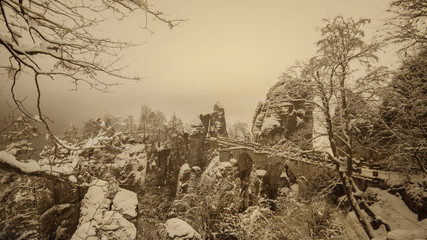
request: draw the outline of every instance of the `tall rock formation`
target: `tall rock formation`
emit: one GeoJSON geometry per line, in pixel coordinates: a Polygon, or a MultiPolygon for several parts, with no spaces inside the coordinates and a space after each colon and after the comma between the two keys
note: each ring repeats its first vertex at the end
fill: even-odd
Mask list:
{"type": "Polygon", "coordinates": [[[274,144],[284,139],[291,141],[303,148],[308,145],[312,136],[313,112],[313,106],[307,103],[306,99],[310,98],[308,91],[301,88],[295,87],[295,82],[285,77],[275,84],[269,91],[265,102],[260,102],[256,107],[252,125],[252,132],[256,141],[265,144],[274,144]]]}
{"type": "Polygon", "coordinates": [[[207,136],[214,137],[226,137],[228,136],[226,128],[225,113],[224,109],[221,103],[220,102],[216,102],[214,106],[214,110],[212,113],[208,114],[203,114],[199,115],[199,117],[205,129],[205,134],[206,132],[207,136]]]}
{"type": "Polygon", "coordinates": [[[206,142],[205,141],[206,137],[226,137],[228,136],[226,128],[225,112],[223,107],[220,102],[216,102],[213,108],[213,112],[208,114],[200,114],[199,119],[195,119],[191,124],[191,130],[189,134],[189,147],[188,162],[190,166],[198,166],[202,168],[207,167],[208,162],[205,150],[209,148],[209,146],[205,146],[206,142]]]}

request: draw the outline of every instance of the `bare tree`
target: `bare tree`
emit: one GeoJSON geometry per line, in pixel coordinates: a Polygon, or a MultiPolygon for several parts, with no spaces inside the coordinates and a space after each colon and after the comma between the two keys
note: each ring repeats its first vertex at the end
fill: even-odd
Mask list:
{"type": "Polygon", "coordinates": [[[230,137],[238,139],[246,140],[250,140],[251,138],[251,134],[249,130],[250,129],[247,123],[239,121],[230,126],[228,132],[230,137]]]}
{"type": "Polygon", "coordinates": [[[139,120],[139,129],[142,130],[143,134],[143,139],[145,140],[147,136],[147,132],[150,127],[150,124],[152,124],[154,113],[152,109],[148,105],[144,104],[141,105],[139,120]]]}
{"type": "MultiPolygon", "coordinates": [[[[322,115],[322,120],[330,148],[330,155],[334,161],[349,202],[366,233],[371,239],[373,235],[373,229],[369,221],[362,213],[362,208],[371,213],[365,203],[357,199],[359,191],[352,178],[355,154],[357,146],[354,137],[357,132],[359,123],[366,121],[371,108],[370,104],[379,101],[375,91],[383,84],[388,72],[384,67],[373,67],[378,58],[375,54],[381,47],[380,43],[373,41],[368,43],[364,39],[363,26],[371,21],[367,19],[356,20],[339,16],[332,19],[323,19],[324,26],[320,29],[321,33],[321,38],[317,43],[318,48],[317,55],[304,63],[299,63],[299,77],[302,81],[294,81],[314,96],[310,97],[304,96],[299,97],[304,101],[314,104],[322,115]]],[[[287,76],[296,76],[291,73],[287,76]]]]}
{"type": "MultiPolygon", "coordinates": [[[[157,135],[158,147],[159,146],[160,148],[160,144],[162,139],[162,131],[163,129],[165,133],[166,131],[166,117],[164,113],[158,110],[154,112],[153,119],[153,128],[152,130],[154,131],[152,135],[154,136],[157,135]],[[157,131],[157,134],[156,133],[157,131]]],[[[166,140],[166,136],[165,139],[163,140],[166,140]]]]}
{"type": "Polygon", "coordinates": [[[134,129],[135,121],[135,120],[134,116],[130,115],[129,115],[124,119],[125,125],[125,127],[127,131],[129,131],[130,134],[132,134],[134,129]]]}
{"type": "Polygon", "coordinates": [[[157,20],[168,24],[171,28],[182,21],[180,20],[169,20],[159,11],[145,1],[101,0],[76,1],[72,0],[62,0],[58,1],[46,0],[35,1],[27,0],[1,0],[0,5],[0,27],[6,32],[0,35],[0,50],[3,56],[8,57],[8,63],[0,68],[7,70],[13,82],[11,89],[12,98],[19,110],[32,119],[43,122],[53,142],[60,144],[49,128],[48,119],[43,113],[41,103],[42,90],[39,82],[47,78],[54,79],[58,78],[62,80],[66,79],[72,82],[77,90],[80,83],[86,83],[92,88],[105,91],[111,86],[116,84],[104,80],[107,75],[123,79],[137,80],[139,77],[130,77],[123,75],[121,71],[125,66],[119,63],[122,57],[122,49],[133,46],[129,43],[112,40],[108,37],[100,36],[94,30],[111,16],[115,16],[118,21],[139,10],[144,11],[146,15],[145,20],[150,16],[157,20]],[[24,99],[18,99],[15,87],[18,81],[23,81],[20,77],[22,73],[31,76],[37,93],[37,114],[31,114],[24,105],[24,99]]]}
{"type": "Polygon", "coordinates": [[[417,50],[418,47],[426,45],[427,41],[427,2],[420,0],[393,0],[390,4],[390,8],[388,12],[392,13],[392,17],[386,20],[385,29],[387,35],[386,39],[394,43],[402,44],[400,50],[401,52],[405,52],[411,49],[417,50]]]}
{"type": "Polygon", "coordinates": [[[379,107],[381,109],[380,116],[377,117],[379,131],[377,131],[373,137],[374,141],[374,146],[389,152],[388,157],[393,167],[401,171],[408,171],[412,166],[415,161],[420,169],[426,174],[426,152],[427,127],[425,121],[427,114],[426,104],[427,102],[426,96],[427,48],[427,25],[426,21],[427,11],[427,2],[418,0],[393,0],[388,11],[392,13],[392,17],[386,21],[385,30],[387,32],[386,39],[395,44],[401,44],[399,53],[404,53],[401,65],[394,73],[392,80],[383,93],[382,97],[383,101],[379,107]]]}
{"type": "Polygon", "coordinates": [[[372,137],[372,145],[379,150],[387,153],[386,157],[392,169],[407,172],[417,168],[426,173],[427,160],[426,156],[427,152],[427,124],[425,120],[427,115],[427,83],[426,79],[427,73],[427,49],[425,49],[414,56],[408,56],[394,74],[392,80],[382,93],[382,97],[383,101],[379,107],[380,111],[378,116],[374,116],[377,122],[376,129],[372,137]]]}

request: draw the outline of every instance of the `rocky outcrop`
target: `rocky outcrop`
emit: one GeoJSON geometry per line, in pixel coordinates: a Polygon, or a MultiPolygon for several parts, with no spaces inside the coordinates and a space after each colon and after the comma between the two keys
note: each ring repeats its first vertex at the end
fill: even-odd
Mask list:
{"type": "Polygon", "coordinates": [[[188,163],[186,163],[181,166],[177,187],[177,195],[180,196],[180,195],[189,193],[194,192],[197,187],[200,183],[200,180],[202,172],[200,168],[201,167],[195,166],[191,168],[190,168],[188,163]]]}
{"type": "Polygon", "coordinates": [[[200,114],[198,119],[193,120],[191,124],[191,129],[189,133],[188,146],[189,151],[188,154],[188,162],[190,166],[198,166],[204,168],[209,164],[206,150],[210,148],[205,141],[207,137],[227,137],[228,135],[226,128],[225,111],[221,103],[220,102],[216,102],[213,109],[214,111],[208,114],[200,114]]]}
{"type": "Polygon", "coordinates": [[[146,146],[143,144],[136,144],[134,145],[126,145],[126,148],[119,154],[115,157],[113,162],[110,166],[115,178],[123,185],[130,186],[138,187],[144,184],[146,176],[147,164],[147,155],[146,146]]]}
{"type": "Polygon", "coordinates": [[[199,119],[195,119],[191,124],[191,130],[189,134],[189,142],[188,140],[189,145],[188,162],[191,166],[199,166],[201,167],[205,165],[204,162],[205,162],[204,153],[204,142],[206,134],[204,126],[201,120],[199,119]]]}
{"type": "Polygon", "coordinates": [[[252,132],[255,138],[255,141],[265,144],[274,144],[284,139],[292,141],[299,145],[299,144],[303,145],[303,142],[312,137],[313,106],[307,104],[305,100],[308,96],[305,92],[297,91],[290,84],[287,78],[283,78],[269,90],[265,103],[261,102],[257,105],[253,119],[253,125],[252,132]]]}
{"type": "Polygon", "coordinates": [[[214,110],[212,113],[208,114],[201,114],[199,117],[204,127],[206,136],[215,137],[226,137],[228,136],[226,128],[225,111],[221,103],[220,102],[216,102],[214,106],[214,110]]]}
{"type": "Polygon", "coordinates": [[[80,210],[80,201],[84,194],[84,189],[66,180],[55,177],[45,177],[17,172],[0,167],[0,239],[69,239],[76,229],[78,223],[80,210]]]}
{"type": "Polygon", "coordinates": [[[136,193],[120,188],[113,182],[108,182],[101,180],[94,180],[88,190],[82,202],[81,211],[81,215],[78,228],[72,237],[71,240],[84,239],[116,239],[131,240],[136,238],[136,227],[131,221],[135,220],[137,216],[136,209],[138,202],[136,193]]]}

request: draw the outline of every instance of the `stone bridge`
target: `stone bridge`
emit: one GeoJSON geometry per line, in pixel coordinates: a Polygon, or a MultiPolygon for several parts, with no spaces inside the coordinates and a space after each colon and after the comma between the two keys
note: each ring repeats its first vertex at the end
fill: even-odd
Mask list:
{"type": "MultiPolygon", "coordinates": [[[[301,178],[309,182],[315,180],[318,174],[327,171],[331,171],[331,174],[335,174],[335,165],[326,153],[313,151],[307,152],[274,152],[263,146],[256,143],[226,138],[210,138],[209,141],[214,142],[219,148],[219,157],[221,162],[226,162],[233,158],[237,160],[239,171],[239,175],[242,180],[248,177],[252,169],[265,170],[266,180],[273,189],[281,182],[281,177],[287,177],[291,182],[301,178]]],[[[359,165],[356,169],[353,176],[360,187],[364,189],[369,186],[376,186],[382,187],[387,179],[395,177],[397,173],[390,172],[359,165]]],[[[261,174],[264,172],[258,172],[261,174]]]]}

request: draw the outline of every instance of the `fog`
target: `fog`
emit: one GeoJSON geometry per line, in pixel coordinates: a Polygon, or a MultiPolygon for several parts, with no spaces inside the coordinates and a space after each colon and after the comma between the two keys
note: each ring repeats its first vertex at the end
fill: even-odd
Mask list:
{"type": "MultiPolygon", "coordinates": [[[[388,1],[350,1],[336,0],[314,1],[270,1],[266,2],[242,0],[236,1],[213,1],[186,0],[182,1],[150,1],[159,9],[169,14],[170,18],[189,19],[171,30],[166,24],[149,21],[148,26],[153,33],[140,28],[145,25],[145,14],[135,13],[128,19],[120,23],[112,22],[103,30],[113,38],[142,44],[127,51],[123,61],[129,64],[124,73],[130,76],[140,75],[144,78],[140,81],[120,81],[124,84],[110,88],[111,93],[102,93],[83,85],[76,91],[70,91],[74,85],[61,79],[45,79],[41,82],[42,92],[42,106],[46,115],[55,122],[52,124],[54,131],[61,134],[70,123],[80,125],[90,118],[101,117],[107,114],[124,116],[131,115],[138,116],[140,104],[145,104],[169,114],[174,113],[185,122],[197,117],[198,114],[211,112],[215,102],[220,101],[225,108],[227,122],[244,121],[250,124],[257,103],[264,100],[268,89],[276,82],[281,74],[297,60],[310,58],[315,52],[315,42],[320,38],[320,34],[316,29],[321,23],[322,18],[338,15],[357,18],[371,18],[372,22],[367,28],[368,36],[372,36],[385,17],[388,1]]],[[[10,112],[6,103],[12,104],[10,89],[12,83],[5,74],[0,76],[0,109],[2,118],[10,112]]],[[[29,110],[34,110],[34,83],[24,75],[18,86],[20,99],[29,96],[25,102],[29,110]]],[[[0,47],[1,63],[5,63],[5,49],[0,47]]]]}

